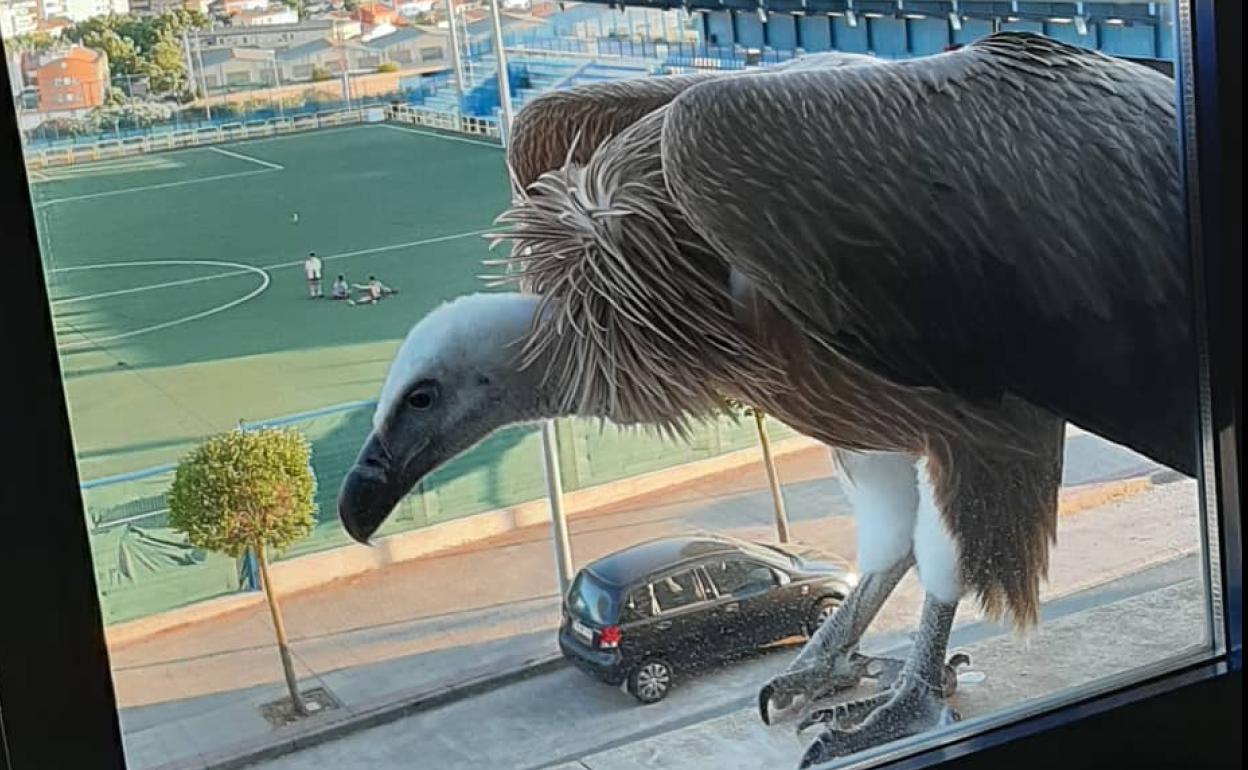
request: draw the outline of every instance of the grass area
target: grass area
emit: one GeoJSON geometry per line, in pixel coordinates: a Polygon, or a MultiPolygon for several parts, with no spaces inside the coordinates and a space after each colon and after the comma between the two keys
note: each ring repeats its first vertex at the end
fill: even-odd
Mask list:
{"type": "Polygon", "coordinates": [[[381,124],[314,132],[52,170],[33,188],[82,474],[88,479],[173,461],[203,434],[232,427],[241,419],[256,420],[374,396],[394,348],[412,323],[440,301],[481,287],[477,279],[487,247],[481,236],[509,200],[501,149],[482,143],[381,124]],[[401,297],[369,308],[307,299],[300,261],[311,250],[323,256],[327,281],[340,272],[359,283],[372,273],[401,291],[401,297]]]}
{"type": "MultiPolygon", "coordinates": [[[[51,170],[34,190],[79,466],[86,481],[173,463],[203,436],[238,425],[375,398],[396,346],[413,324],[440,301],[480,288],[486,232],[510,199],[501,149],[483,142],[387,125],[371,125],[284,136],[51,170]],[[361,284],[371,273],[400,290],[400,296],[369,307],[308,298],[301,263],[312,249],[323,257],[327,279],[341,273],[361,284]]],[[[88,484],[85,493],[95,566],[106,622],[115,623],[239,590],[240,564],[188,547],[162,516],[171,473],[133,475],[121,483],[88,484]]],[[[537,498],[544,492],[537,435],[531,425],[500,431],[435,473],[402,502],[380,533],[391,534],[537,498]]],[[[707,425],[689,446],[668,445],[653,437],[574,420],[560,425],[564,484],[573,490],[751,445],[751,423],[707,425]]],[[[335,514],[334,494],[370,427],[370,410],[358,407],[297,422],[313,446],[313,466],[319,482],[317,527],[290,550],[288,557],[349,544],[335,514]]]]}

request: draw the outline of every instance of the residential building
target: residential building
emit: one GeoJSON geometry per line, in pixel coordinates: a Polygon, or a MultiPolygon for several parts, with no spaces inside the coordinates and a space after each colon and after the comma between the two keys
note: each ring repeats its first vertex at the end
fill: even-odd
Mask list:
{"type": "Polygon", "coordinates": [[[36,75],[36,84],[39,90],[38,109],[42,112],[77,112],[91,109],[102,105],[109,85],[109,69],[107,56],[102,52],[80,46],[73,46],[61,55],[48,61],[38,68],[36,75]]]}
{"type": "Polygon", "coordinates": [[[93,17],[111,14],[125,14],[130,12],[129,0],[60,0],[62,8],[58,16],[62,16],[76,22],[81,22],[93,17]]]}
{"type": "Polygon", "coordinates": [[[322,38],[277,52],[283,75],[290,81],[306,81],[312,79],[314,70],[321,69],[338,76],[345,70],[355,72],[375,69],[381,60],[376,51],[354,40],[336,41],[322,38]]]}
{"type": "Polygon", "coordinates": [[[66,0],[38,0],[38,13],[40,18],[44,20],[64,16],[65,12],[66,0]]]}
{"type": "Polygon", "coordinates": [[[258,10],[243,10],[231,15],[229,22],[231,26],[249,27],[262,26],[271,26],[283,24],[297,24],[299,20],[299,15],[296,9],[283,5],[277,5],[258,10]]]}
{"type": "Polygon", "coordinates": [[[55,39],[60,38],[61,34],[69,27],[73,26],[74,22],[65,17],[50,17],[39,22],[36,28],[37,32],[44,33],[55,39]]]}
{"type": "Polygon", "coordinates": [[[326,38],[349,40],[361,35],[361,26],[358,20],[333,18],[305,20],[294,24],[284,24],[249,27],[226,26],[200,32],[197,36],[199,44],[204,51],[244,47],[282,49],[326,38]]]}
{"type": "Polygon", "coordinates": [[[133,14],[146,16],[159,15],[177,9],[195,10],[201,13],[208,13],[211,0],[130,0],[130,9],[133,14]]]}
{"type": "Polygon", "coordinates": [[[262,11],[269,7],[271,0],[219,0],[214,5],[219,4],[221,12],[226,15],[231,16],[246,11],[262,11]]]}
{"type": "Polygon", "coordinates": [[[277,81],[277,66],[275,52],[270,49],[240,48],[209,50],[202,54],[202,73],[203,83],[210,93],[261,86],[275,85],[277,81]]]}
{"type": "Polygon", "coordinates": [[[376,3],[361,5],[354,13],[354,17],[364,24],[370,25],[393,24],[401,18],[400,14],[392,8],[376,3]]]}
{"type": "Polygon", "coordinates": [[[30,34],[36,30],[39,19],[38,0],[0,0],[0,36],[8,38],[20,35],[30,34]]]}
{"type": "Polygon", "coordinates": [[[424,67],[449,63],[449,42],[448,35],[422,28],[408,27],[399,29],[391,34],[369,40],[365,45],[377,53],[381,61],[394,63],[405,69],[419,66],[424,67]]]}

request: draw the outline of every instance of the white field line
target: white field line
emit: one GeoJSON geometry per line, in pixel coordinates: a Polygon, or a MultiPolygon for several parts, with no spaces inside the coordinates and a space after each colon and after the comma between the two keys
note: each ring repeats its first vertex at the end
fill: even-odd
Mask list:
{"type": "MultiPolygon", "coordinates": [[[[144,262],[119,262],[62,268],[58,269],[65,272],[70,271],[104,269],[126,267],[144,267],[178,265],[203,265],[235,268],[235,274],[248,273],[258,275],[261,280],[259,286],[243,296],[203,311],[142,328],[98,338],[81,335],[83,339],[58,345],[59,349],[65,350],[88,346],[98,346],[104,343],[133,337],[177,326],[214,315],[223,312],[252,299],[267,289],[271,282],[271,278],[267,272],[262,269],[240,263],[199,260],[167,260],[144,262]]],[[[75,333],[71,326],[69,333],[75,333]]]]}
{"type": "MultiPolygon", "coordinates": [[[[266,271],[303,265],[302,259],[262,266],[258,268],[247,267],[193,278],[182,279],[86,295],[76,296],[53,300],[52,305],[62,306],[80,302],[154,290],[193,284],[246,274],[259,270],[266,271]]],[[[358,250],[323,256],[322,261],[336,260],[444,242],[488,234],[492,230],[484,229],[358,250]]],[[[116,263],[55,268],[49,272],[66,272],[90,269],[107,268],[121,266],[116,263]]],[[[146,264],[156,266],[173,264],[169,262],[151,262],[146,264]]]]}
{"type": "Polygon", "coordinates": [[[271,173],[276,169],[265,169],[237,172],[192,179],[107,191],[57,198],[40,202],[37,207],[42,208],[55,204],[122,195],[205,183],[222,180],[271,173]]]}
{"type": "Polygon", "coordinates": [[[284,166],[240,153],[213,146],[208,148],[211,151],[224,156],[260,165],[267,168],[275,170],[285,170],[284,166]]]}

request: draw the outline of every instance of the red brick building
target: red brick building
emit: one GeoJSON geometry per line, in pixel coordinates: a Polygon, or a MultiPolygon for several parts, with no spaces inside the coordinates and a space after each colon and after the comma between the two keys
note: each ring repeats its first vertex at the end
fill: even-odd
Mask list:
{"type": "Polygon", "coordinates": [[[42,112],[58,112],[88,110],[102,105],[110,83],[110,75],[107,57],[104,53],[75,45],[59,57],[46,62],[36,70],[36,85],[38,89],[38,109],[42,112]]]}

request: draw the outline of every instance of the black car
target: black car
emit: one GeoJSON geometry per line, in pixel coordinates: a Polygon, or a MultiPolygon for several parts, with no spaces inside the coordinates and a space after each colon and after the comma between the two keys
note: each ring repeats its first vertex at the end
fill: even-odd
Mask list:
{"type": "Polygon", "coordinates": [[[591,563],[578,573],[564,600],[559,642],[562,654],[583,671],[613,686],[626,682],[630,693],[645,704],[664,699],[677,673],[798,635],[809,634],[833,613],[857,581],[856,575],[841,563],[793,547],[759,544],[714,535],[662,538],[641,543],[591,563]]]}

